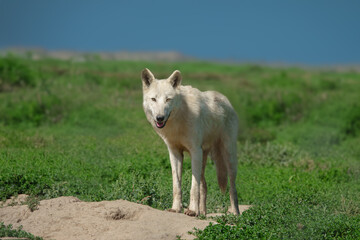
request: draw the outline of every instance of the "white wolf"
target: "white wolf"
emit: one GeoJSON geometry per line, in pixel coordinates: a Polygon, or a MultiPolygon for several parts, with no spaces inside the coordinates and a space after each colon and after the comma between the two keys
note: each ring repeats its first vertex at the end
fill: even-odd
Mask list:
{"type": "Polygon", "coordinates": [[[190,86],[181,86],[182,77],[179,71],[175,70],[168,79],[160,80],[155,79],[154,75],[147,69],[142,70],[143,96],[143,106],[147,119],[166,144],[169,152],[172,171],[173,185],[173,203],[170,211],[179,212],[182,210],[182,202],[181,181],[182,175],[183,153],[185,151],[189,152],[191,157],[192,175],[192,179],[189,208],[184,213],[190,216],[197,216],[200,214],[206,214],[206,200],[207,188],[204,173],[208,154],[210,153],[211,157],[215,163],[216,167],[218,183],[223,193],[226,189],[228,179],[228,175],[230,180],[230,197],[232,212],[239,215],[237,192],[235,182],[237,171],[237,152],[236,147],[238,127],[238,120],[237,115],[227,98],[218,92],[212,91],[201,92],[197,89],[190,86]]]}

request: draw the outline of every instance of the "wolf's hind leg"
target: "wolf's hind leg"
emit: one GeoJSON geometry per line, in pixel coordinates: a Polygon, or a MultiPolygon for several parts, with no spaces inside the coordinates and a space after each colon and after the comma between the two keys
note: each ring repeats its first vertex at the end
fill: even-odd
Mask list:
{"type": "Polygon", "coordinates": [[[233,214],[238,215],[239,215],[238,199],[235,180],[236,182],[238,160],[237,159],[236,140],[233,139],[232,141],[227,144],[224,144],[225,148],[224,151],[226,151],[226,155],[228,156],[226,163],[227,171],[229,176],[230,184],[230,194],[231,210],[233,214]]]}
{"type": "Polygon", "coordinates": [[[202,170],[201,174],[200,189],[200,214],[205,215],[206,215],[207,211],[206,210],[206,204],[207,190],[207,186],[205,178],[205,169],[207,160],[208,152],[204,150],[203,155],[202,170]]]}

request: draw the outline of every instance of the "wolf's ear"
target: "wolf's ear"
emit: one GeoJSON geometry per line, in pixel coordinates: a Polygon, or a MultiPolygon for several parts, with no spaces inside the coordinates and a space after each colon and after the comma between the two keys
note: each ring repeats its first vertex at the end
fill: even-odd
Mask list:
{"type": "Polygon", "coordinates": [[[180,71],[176,70],[177,71],[174,71],[168,79],[173,87],[176,88],[179,86],[180,86],[182,79],[182,77],[180,71]]]}
{"type": "Polygon", "coordinates": [[[143,87],[149,87],[154,80],[155,78],[154,76],[149,69],[146,68],[142,71],[141,76],[143,84],[143,87]]]}

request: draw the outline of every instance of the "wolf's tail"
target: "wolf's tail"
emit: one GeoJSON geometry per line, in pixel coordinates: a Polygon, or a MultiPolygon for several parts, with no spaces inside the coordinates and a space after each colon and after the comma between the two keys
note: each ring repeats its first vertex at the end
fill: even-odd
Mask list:
{"type": "Polygon", "coordinates": [[[226,158],[228,158],[229,157],[220,141],[212,148],[211,155],[211,159],[215,162],[217,175],[218,183],[220,188],[223,193],[225,193],[227,187],[228,179],[228,175],[226,163],[226,158]]]}

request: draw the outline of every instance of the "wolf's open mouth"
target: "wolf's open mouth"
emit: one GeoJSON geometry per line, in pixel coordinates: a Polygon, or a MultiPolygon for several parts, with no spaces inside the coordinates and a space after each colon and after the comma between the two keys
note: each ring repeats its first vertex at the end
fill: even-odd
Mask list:
{"type": "Polygon", "coordinates": [[[155,121],[155,126],[156,124],[157,128],[163,128],[165,126],[166,122],[167,121],[159,122],[155,121]]]}

